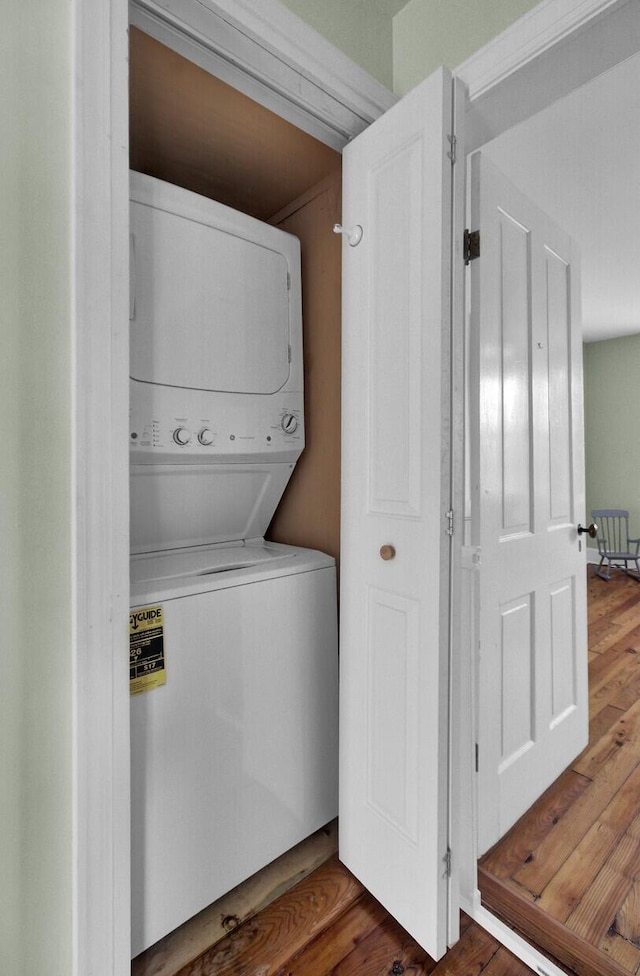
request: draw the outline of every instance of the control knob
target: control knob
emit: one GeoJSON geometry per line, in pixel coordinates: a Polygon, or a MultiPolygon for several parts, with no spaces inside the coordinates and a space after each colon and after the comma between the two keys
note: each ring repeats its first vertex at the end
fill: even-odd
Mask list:
{"type": "Polygon", "coordinates": [[[197,435],[199,443],[204,446],[211,446],[213,442],[214,438],[213,432],[210,428],[206,427],[199,431],[198,435],[197,435]]]}
{"type": "Polygon", "coordinates": [[[187,428],[179,427],[174,430],[173,434],[173,438],[176,444],[180,446],[185,446],[190,443],[191,437],[191,432],[187,428]]]}
{"type": "Polygon", "coordinates": [[[287,413],[283,415],[281,422],[281,427],[284,433],[289,434],[293,434],[297,430],[298,424],[298,418],[293,414],[287,413]]]}

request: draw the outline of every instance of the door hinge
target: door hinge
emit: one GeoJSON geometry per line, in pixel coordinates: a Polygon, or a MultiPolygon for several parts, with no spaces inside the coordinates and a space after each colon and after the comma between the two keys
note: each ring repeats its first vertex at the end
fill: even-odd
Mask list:
{"type": "Polygon", "coordinates": [[[292,361],[292,351],[290,343],[288,346],[288,362],[291,363],[292,361]]]}
{"type": "Polygon", "coordinates": [[[479,770],[479,747],[478,743],[475,743],[475,771],[478,772],[479,770]]]}
{"type": "Polygon", "coordinates": [[[450,536],[454,536],[454,514],[453,510],[450,510],[445,513],[445,518],[447,519],[447,523],[446,534],[450,536]]]}
{"type": "Polygon", "coordinates": [[[452,874],[452,850],[448,847],[444,856],[443,861],[445,865],[445,870],[444,877],[450,878],[452,874]]]}
{"type": "Polygon", "coordinates": [[[480,230],[472,231],[466,229],[464,232],[464,236],[463,247],[465,264],[467,265],[480,256],[480,230]]]}
{"type": "Polygon", "coordinates": [[[286,276],[287,290],[290,291],[291,289],[291,275],[289,271],[287,271],[286,276]]]}
{"type": "Polygon", "coordinates": [[[447,155],[453,165],[457,162],[457,137],[454,135],[448,135],[447,139],[450,144],[450,148],[447,155]]]}

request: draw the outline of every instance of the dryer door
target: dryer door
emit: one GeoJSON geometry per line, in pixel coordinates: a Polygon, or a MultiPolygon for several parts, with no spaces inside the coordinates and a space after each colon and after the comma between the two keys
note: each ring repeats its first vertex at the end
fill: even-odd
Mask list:
{"type": "Polygon", "coordinates": [[[292,331],[302,328],[298,288],[292,300],[292,281],[299,279],[299,242],[292,236],[200,196],[140,174],[132,174],[131,226],[132,236],[131,375],[135,380],[168,386],[219,392],[271,394],[285,386],[290,374],[292,331]]]}

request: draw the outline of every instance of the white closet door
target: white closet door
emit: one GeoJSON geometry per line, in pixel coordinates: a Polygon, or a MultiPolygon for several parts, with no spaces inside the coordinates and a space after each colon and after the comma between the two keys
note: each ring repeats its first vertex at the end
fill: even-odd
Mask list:
{"type": "Polygon", "coordinates": [[[431,955],[439,959],[447,946],[448,658],[450,540],[446,515],[449,505],[449,437],[451,193],[452,169],[449,156],[452,106],[452,76],[441,68],[347,146],[344,152],[344,228],[353,235],[343,242],[344,331],[342,557],[340,858],[431,955]],[[362,240],[354,246],[353,230],[362,228],[362,240]]]}
{"type": "Polygon", "coordinates": [[[579,264],[572,240],[505,178],[490,161],[476,153],[472,160],[472,208],[474,229],[480,229],[481,255],[471,266],[471,341],[474,346],[471,445],[475,543],[481,547],[480,574],[478,752],[478,829],[480,854],[489,848],[515,822],[587,744],[588,719],[585,553],[577,532],[577,523],[585,517],[582,400],[582,351],[579,297],[579,264]]]}

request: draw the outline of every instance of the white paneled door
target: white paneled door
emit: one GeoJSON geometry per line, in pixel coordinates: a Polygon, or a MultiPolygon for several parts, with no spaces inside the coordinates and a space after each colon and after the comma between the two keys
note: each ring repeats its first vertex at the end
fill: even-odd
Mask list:
{"type": "Polygon", "coordinates": [[[344,242],[343,247],[344,331],[342,556],[340,858],[432,956],[439,958],[457,933],[447,933],[449,597],[450,537],[447,532],[450,491],[449,393],[451,314],[451,148],[452,82],[449,73],[441,68],[347,146],[344,152],[344,242]]]}
{"type": "Polygon", "coordinates": [[[472,223],[480,230],[481,254],[471,265],[471,471],[473,543],[481,547],[479,609],[478,706],[478,841],[480,854],[497,841],[586,745],[588,730],[585,549],[576,528],[584,516],[582,393],[582,355],[579,300],[579,268],[575,248],[568,236],[512,186],[480,152],[471,159],[472,223]]]}

